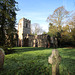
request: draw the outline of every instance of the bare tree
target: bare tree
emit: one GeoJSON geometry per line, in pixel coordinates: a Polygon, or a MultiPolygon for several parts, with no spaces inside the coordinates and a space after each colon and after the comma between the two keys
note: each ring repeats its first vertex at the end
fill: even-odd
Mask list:
{"type": "Polygon", "coordinates": [[[56,25],[60,30],[64,22],[64,18],[65,19],[68,17],[69,13],[62,5],[61,7],[60,7],[56,9],[55,10],[52,15],[48,16],[47,21],[51,23],[53,23],[53,25],[56,25]]]}
{"type": "Polygon", "coordinates": [[[68,24],[72,27],[70,28],[75,28],[75,11],[71,16],[69,20],[68,19],[68,24]]]}
{"type": "Polygon", "coordinates": [[[43,30],[42,29],[38,23],[34,23],[33,25],[32,23],[31,29],[31,33],[35,35],[42,34],[43,30]]]}

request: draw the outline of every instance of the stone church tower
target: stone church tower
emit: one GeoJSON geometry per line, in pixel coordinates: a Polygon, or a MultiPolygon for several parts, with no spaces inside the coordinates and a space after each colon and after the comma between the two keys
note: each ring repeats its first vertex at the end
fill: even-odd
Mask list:
{"type": "Polygon", "coordinates": [[[27,19],[23,18],[19,20],[18,27],[18,46],[23,47],[21,46],[28,47],[49,47],[47,48],[52,47],[58,46],[57,45],[58,41],[57,43],[57,38],[53,37],[50,37],[50,36],[46,34],[38,35],[30,35],[31,33],[31,21],[27,19]]]}
{"type": "Polygon", "coordinates": [[[19,20],[18,27],[18,40],[19,38],[18,42],[18,46],[23,46],[23,40],[25,37],[24,36],[28,35],[26,34],[31,34],[31,21],[24,18],[23,18],[19,20]]]}

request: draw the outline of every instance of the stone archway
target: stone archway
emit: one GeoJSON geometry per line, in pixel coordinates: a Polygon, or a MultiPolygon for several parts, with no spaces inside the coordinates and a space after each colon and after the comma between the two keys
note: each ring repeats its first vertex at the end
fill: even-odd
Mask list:
{"type": "Polygon", "coordinates": [[[38,47],[38,43],[37,39],[34,39],[33,42],[33,47],[38,47]]]}
{"type": "Polygon", "coordinates": [[[38,40],[36,38],[35,47],[38,47],[38,40]]]}
{"type": "Polygon", "coordinates": [[[29,40],[28,38],[24,38],[24,42],[23,45],[24,47],[28,47],[29,45],[28,46],[29,40]]]}

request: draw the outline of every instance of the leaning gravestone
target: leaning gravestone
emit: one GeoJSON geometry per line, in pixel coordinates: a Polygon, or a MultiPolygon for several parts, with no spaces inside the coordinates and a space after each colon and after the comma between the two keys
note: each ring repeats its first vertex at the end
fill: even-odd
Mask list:
{"type": "Polygon", "coordinates": [[[4,58],[5,54],[3,49],[1,47],[0,50],[0,69],[4,68],[3,67],[4,62],[4,58]]]}
{"type": "Polygon", "coordinates": [[[52,49],[52,53],[51,56],[48,57],[48,61],[51,65],[52,63],[52,75],[59,75],[59,64],[61,60],[61,56],[59,54],[58,50],[54,49],[53,51],[52,49]]]}

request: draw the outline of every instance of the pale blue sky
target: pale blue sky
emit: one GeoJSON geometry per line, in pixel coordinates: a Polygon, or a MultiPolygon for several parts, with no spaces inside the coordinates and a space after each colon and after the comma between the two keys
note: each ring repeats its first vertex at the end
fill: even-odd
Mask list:
{"type": "Polygon", "coordinates": [[[47,17],[51,14],[52,14],[55,9],[61,6],[63,6],[67,9],[65,10],[71,11],[75,11],[75,0],[15,0],[18,2],[18,6],[20,10],[20,11],[17,12],[17,17],[16,15],[17,19],[17,23],[20,21],[18,20],[24,17],[31,20],[31,24],[36,23],[40,24],[40,26],[44,29],[42,30],[48,31],[48,23],[46,21],[47,17]]]}

